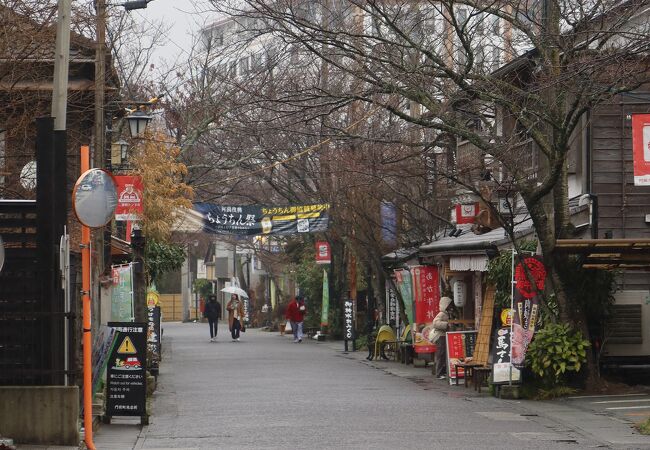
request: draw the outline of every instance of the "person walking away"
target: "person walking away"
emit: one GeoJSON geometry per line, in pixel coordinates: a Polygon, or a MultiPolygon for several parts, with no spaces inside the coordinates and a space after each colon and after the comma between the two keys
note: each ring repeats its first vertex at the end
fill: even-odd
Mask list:
{"type": "Polygon", "coordinates": [[[303,326],[306,309],[304,298],[301,296],[297,296],[291,301],[287,307],[286,319],[290,321],[295,343],[301,343],[303,336],[303,326]]]}
{"type": "Polygon", "coordinates": [[[233,342],[240,341],[240,331],[242,326],[242,322],[244,317],[244,312],[243,303],[236,294],[232,294],[226,308],[229,314],[228,318],[229,324],[229,330],[230,330],[233,342]]]}
{"type": "Polygon", "coordinates": [[[451,298],[447,297],[441,297],[439,304],[439,312],[434,319],[432,325],[434,330],[431,334],[430,341],[436,345],[435,360],[436,378],[441,379],[446,378],[447,367],[446,340],[446,332],[449,326],[449,315],[447,311],[452,302],[451,298]]]}
{"type": "Polygon", "coordinates": [[[205,306],[203,315],[208,320],[210,331],[210,342],[215,342],[217,337],[218,327],[218,322],[221,317],[221,304],[217,300],[217,296],[214,294],[210,294],[208,297],[208,301],[205,306]]]}

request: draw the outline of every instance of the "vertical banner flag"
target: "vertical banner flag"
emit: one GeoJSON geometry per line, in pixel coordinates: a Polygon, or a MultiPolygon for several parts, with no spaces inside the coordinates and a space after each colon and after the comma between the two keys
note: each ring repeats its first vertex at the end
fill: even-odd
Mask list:
{"type": "Polygon", "coordinates": [[[398,326],[398,314],[397,295],[390,282],[386,280],[385,290],[386,288],[386,309],[387,313],[386,318],[388,324],[394,327],[398,326]]]}
{"type": "Polygon", "coordinates": [[[435,345],[428,340],[430,334],[433,330],[432,322],[439,311],[439,303],[440,299],[439,292],[438,267],[434,266],[415,266],[411,271],[413,279],[414,305],[414,316],[413,325],[411,329],[413,335],[414,351],[417,353],[431,353],[435,352],[435,345]]]}
{"type": "Polygon", "coordinates": [[[395,246],[397,243],[397,212],[394,203],[387,201],[381,201],[380,206],[381,230],[381,235],[383,243],[389,246],[395,246]]]}
{"type": "Polygon", "coordinates": [[[634,176],[634,186],[650,186],[650,114],[632,114],[632,140],[633,154],[634,176]]]}
{"type": "Polygon", "coordinates": [[[492,378],[492,383],[504,383],[512,381],[518,382],[521,379],[520,370],[511,365],[510,350],[511,339],[510,338],[510,327],[503,327],[496,330],[493,342],[493,347],[491,350],[493,363],[492,378]]]}
{"type": "Polygon", "coordinates": [[[543,291],[546,277],[546,270],[539,256],[525,257],[522,265],[520,261],[516,266],[514,272],[515,287],[514,291],[513,304],[512,334],[511,359],[513,365],[518,368],[523,368],[528,345],[532,340],[539,315],[540,293],[543,291]],[[527,267],[534,282],[533,286],[529,280],[523,263],[527,267]]]}
{"type": "Polygon", "coordinates": [[[346,299],[344,303],[344,338],[346,342],[354,340],[354,335],[353,314],[354,316],[353,307],[353,301],[350,299],[346,299]]]}
{"type": "Polygon", "coordinates": [[[413,317],[413,296],[411,275],[409,270],[400,269],[394,271],[396,284],[399,290],[402,297],[404,303],[405,313],[408,319],[411,324],[414,322],[413,317]]]}
{"type": "Polygon", "coordinates": [[[325,327],[329,325],[328,317],[329,315],[329,287],[327,269],[324,269],[323,274],[322,299],[321,324],[322,327],[325,327]]]}
{"type": "Polygon", "coordinates": [[[331,264],[331,255],[330,244],[326,241],[317,241],[315,245],[316,249],[316,264],[331,264]]]}
{"type": "Polygon", "coordinates": [[[115,219],[118,221],[129,221],[138,220],[142,217],[143,211],[143,191],[144,193],[142,178],[139,176],[121,176],[114,176],[117,189],[118,201],[115,213],[115,219]]]}
{"type": "Polygon", "coordinates": [[[157,367],[161,358],[161,338],[160,334],[161,328],[161,308],[159,302],[159,294],[154,287],[149,287],[146,298],[147,304],[148,325],[147,334],[147,349],[151,355],[151,361],[148,361],[151,367],[157,367]]]}
{"type": "Polygon", "coordinates": [[[126,322],[134,320],[133,295],[133,287],[132,264],[112,266],[111,313],[111,320],[118,322],[126,322]]]}

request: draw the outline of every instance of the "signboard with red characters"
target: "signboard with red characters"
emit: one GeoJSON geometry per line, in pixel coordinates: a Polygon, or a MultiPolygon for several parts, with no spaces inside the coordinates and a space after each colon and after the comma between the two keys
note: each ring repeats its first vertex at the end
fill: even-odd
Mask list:
{"type": "Polygon", "coordinates": [[[115,220],[122,221],[139,220],[143,213],[143,187],[142,178],[138,176],[114,176],[117,187],[118,203],[115,212],[115,220]]]}
{"type": "Polygon", "coordinates": [[[474,220],[479,211],[479,203],[472,203],[468,204],[456,204],[456,224],[463,224],[474,223],[474,220]]]}
{"type": "Polygon", "coordinates": [[[461,379],[464,378],[464,370],[461,366],[456,369],[457,364],[464,361],[468,358],[473,356],[477,337],[477,331],[461,331],[453,332],[451,331],[446,333],[447,349],[447,355],[448,371],[450,383],[457,378],[461,379]]]}
{"type": "Polygon", "coordinates": [[[515,287],[513,301],[514,310],[512,317],[512,334],[511,359],[513,366],[520,368],[524,367],[527,348],[534,335],[539,313],[540,294],[544,289],[546,270],[539,256],[524,258],[523,265],[520,261],[515,268],[515,287]],[[531,278],[529,279],[527,271],[531,278]]]}
{"type": "Polygon", "coordinates": [[[331,264],[331,251],[329,243],[326,241],[317,241],[315,245],[316,249],[316,264],[331,264]]]}
{"type": "Polygon", "coordinates": [[[632,141],[634,169],[634,186],[650,186],[650,114],[632,114],[632,141]]]}
{"type": "Polygon", "coordinates": [[[413,280],[414,314],[414,323],[412,328],[414,348],[415,353],[431,353],[435,352],[435,345],[429,341],[429,335],[433,330],[432,322],[439,311],[440,294],[439,289],[438,268],[435,266],[416,266],[411,269],[413,280]]]}

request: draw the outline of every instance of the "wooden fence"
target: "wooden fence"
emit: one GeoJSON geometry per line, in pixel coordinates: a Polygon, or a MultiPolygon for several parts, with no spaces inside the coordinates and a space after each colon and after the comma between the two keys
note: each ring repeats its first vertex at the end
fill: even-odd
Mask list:
{"type": "Polygon", "coordinates": [[[163,322],[182,321],[183,319],[182,296],[181,294],[160,294],[160,301],[162,313],[162,318],[163,322]]]}

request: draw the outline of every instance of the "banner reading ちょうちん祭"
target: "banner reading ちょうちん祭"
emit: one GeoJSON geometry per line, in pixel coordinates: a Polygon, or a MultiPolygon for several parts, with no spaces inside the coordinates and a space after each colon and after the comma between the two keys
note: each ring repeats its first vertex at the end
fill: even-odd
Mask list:
{"type": "Polygon", "coordinates": [[[330,206],[328,203],[318,204],[269,207],[255,205],[243,206],[227,206],[208,203],[196,203],[193,208],[203,216],[203,232],[217,234],[244,235],[285,235],[289,234],[323,232],[328,229],[329,221],[329,210],[330,206]]]}

